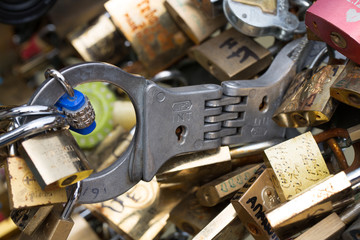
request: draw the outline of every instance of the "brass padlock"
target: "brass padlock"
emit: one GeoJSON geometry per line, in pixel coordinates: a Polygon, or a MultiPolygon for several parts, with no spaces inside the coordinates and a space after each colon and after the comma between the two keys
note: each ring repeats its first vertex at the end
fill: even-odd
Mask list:
{"type": "Polygon", "coordinates": [[[266,68],[271,62],[272,57],[270,52],[252,39],[231,28],[213,38],[212,38],[198,46],[194,47],[189,50],[189,56],[198,62],[208,71],[218,79],[222,81],[234,79],[247,79],[252,77],[266,68]]]}
{"type": "Polygon", "coordinates": [[[286,201],[320,181],[329,176],[330,173],[322,156],[319,148],[311,132],[307,132],[277,145],[267,149],[264,151],[265,155],[265,162],[269,168],[275,188],[281,200],[286,201]]]}
{"type": "Polygon", "coordinates": [[[223,210],[225,206],[224,204],[220,204],[210,208],[202,206],[196,198],[195,193],[192,193],[187,196],[171,211],[169,220],[173,222],[177,227],[193,236],[202,230],[209,222],[223,210]]]}
{"type": "Polygon", "coordinates": [[[237,192],[232,199],[231,202],[236,211],[238,216],[245,226],[255,239],[279,239],[271,227],[265,215],[265,212],[271,209],[280,203],[280,199],[277,194],[271,180],[270,170],[266,168],[263,164],[254,175],[244,186],[244,187],[237,192]]]}
{"type": "Polygon", "coordinates": [[[247,182],[257,170],[261,166],[258,164],[253,164],[255,165],[250,165],[240,168],[210,182],[200,187],[196,192],[196,196],[200,204],[207,207],[211,207],[228,198],[229,198],[247,182]]]}
{"type": "Polygon", "coordinates": [[[84,154],[69,131],[66,129],[56,131],[48,132],[23,141],[19,149],[21,154],[25,158],[37,181],[42,189],[49,189],[57,187],[65,187],[82,180],[90,175],[93,170],[91,170],[84,154]]]}
{"type": "Polygon", "coordinates": [[[6,173],[8,190],[10,206],[10,209],[17,209],[31,207],[35,206],[52,204],[59,203],[63,203],[67,201],[66,189],[57,189],[46,191],[42,190],[30,169],[27,165],[24,159],[15,155],[15,146],[10,146],[9,156],[6,161],[5,169],[6,173]]]}
{"type": "Polygon", "coordinates": [[[310,228],[304,233],[295,239],[297,240],[307,240],[330,239],[340,239],[340,236],[343,231],[351,222],[355,220],[360,213],[360,204],[359,202],[349,207],[339,214],[333,213],[328,216],[310,228]]]}
{"type": "Polygon", "coordinates": [[[330,95],[337,100],[357,108],[360,108],[360,66],[355,63],[350,61],[346,66],[343,72],[333,84],[330,88],[330,95]]]}
{"type": "Polygon", "coordinates": [[[194,43],[198,44],[207,38],[215,31],[222,26],[224,26],[227,22],[224,16],[219,16],[215,18],[208,18],[202,10],[197,8],[192,0],[185,0],[181,1],[175,0],[166,0],[164,4],[167,9],[174,20],[178,25],[187,35],[194,43]]]}
{"type": "Polygon", "coordinates": [[[155,239],[164,228],[168,220],[170,211],[180,202],[185,193],[181,190],[167,189],[160,188],[155,177],[152,181],[148,182],[141,181],[131,189],[125,193],[111,200],[100,203],[84,205],[96,216],[108,223],[116,232],[121,233],[126,236],[126,239],[136,239],[140,240],[155,239]]]}
{"type": "Polygon", "coordinates": [[[297,74],[295,78],[291,83],[284,96],[283,101],[274,114],[273,119],[279,126],[286,127],[296,127],[315,126],[329,121],[336,109],[337,104],[330,96],[329,90],[331,86],[338,78],[344,69],[344,65],[326,65],[318,68],[314,70],[310,69],[297,74]]]}
{"type": "Polygon", "coordinates": [[[229,204],[207,225],[195,236],[194,236],[193,240],[201,240],[208,239],[206,240],[217,239],[219,240],[224,239],[228,239],[235,240],[242,239],[246,232],[244,226],[240,220],[237,216],[236,212],[231,204],[229,204]]]}
{"type": "MultiPolygon", "coordinates": [[[[39,240],[45,239],[50,240],[66,240],[68,237],[75,222],[71,218],[71,214],[78,200],[81,193],[81,182],[78,182],[73,188],[71,192],[67,202],[64,207],[60,205],[54,206],[54,207],[39,228],[30,235],[30,239],[39,240]]],[[[29,235],[21,234],[20,240],[24,240],[29,239],[29,235]]]]}
{"type": "Polygon", "coordinates": [[[142,62],[148,71],[153,75],[166,68],[186,54],[186,50],[191,46],[191,41],[176,25],[167,11],[164,6],[164,0],[159,1],[151,0],[136,0],[132,1],[110,0],[104,5],[115,24],[120,30],[131,44],[132,47],[137,54],[138,59],[142,62]]]}
{"type": "Polygon", "coordinates": [[[199,152],[193,154],[189,154],[177,156],[173,158],[163,165],[158,172],[157,177],[158,181],[162,183],[185,183],[193,185],[199,184],[203,184],[212,180],[231,171],[232,167],[232,163],[231,158],[229,147],[223,146],[222,148],[216,149],[199,152]]]}
{"type": "Polygon", "coordinates": [[[85,61],[105,61],[109,63],[117,63],[128,54],[125,45],[125,38],[118,33],[116,29],[109,16],[105,14],[97,18],[94,24],[81,29],[70,33],[67,37],[73,46],[85,61]]]}
{"type": "Polygon", "coordinates": [[[25,208],[11,211],[11,218],[13,221],[18,227],[21,230],[23,234],[30,235],[41,225],[52,210],[54,206],[53,205],[49,205],[47,206],[42,206],[29,208],[25,208]]]}

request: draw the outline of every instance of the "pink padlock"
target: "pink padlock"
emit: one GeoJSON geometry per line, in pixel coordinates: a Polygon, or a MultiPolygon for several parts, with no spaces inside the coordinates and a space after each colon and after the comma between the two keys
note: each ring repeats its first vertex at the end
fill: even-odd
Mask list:
{"type": "Polygon", "coordinates": [[[305,23],[308,28],[325,42],[338,51],[360,65],[360,0],[317,0],[307,11],[305,19],[305,23]]]}

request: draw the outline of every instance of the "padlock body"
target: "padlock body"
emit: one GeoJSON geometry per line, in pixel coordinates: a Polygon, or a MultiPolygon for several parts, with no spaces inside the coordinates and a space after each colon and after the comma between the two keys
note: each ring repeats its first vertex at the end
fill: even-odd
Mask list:
{"type": "Polygon", "coordinates": [[[35,206],[52,204],[59,203],[63,203],[67,201],[66,189],[57,189],[46,191],[42,190],[40,186],[36,180],[33,174],[27,165],[24,159],[17,157],[9,157],[7,159],[6,168],[5,166],[7,179],[10,207],[12,209],[16,209],[35,206]]]}
{"type": "Polygon", "coordinates": [[[266,157],[265,162],[271,169],[270,171],[275,188],[282,201],[288,200],[303,191],[329,176],[330,174],[319,148],[311,132],[308,132],[267,149],[264,152],[266,157]]]}
{"type": "Polygon", "coordinates": [[[287,90],[283,98],[283,101],[274,114],[273,119],[279,126],[286,127],[302,127],[319,125],[329,121],[335,111],[337,106],[337,102],[333,100],[330,96],[329,90],[331,86],[338,78],[341,74],[344,68],[344,65],[329,65],[324,67],[320,67],[316,69],[309,69],[297,74],[294,80],[287,90]]]}
{"type": "Polygon", "coordinates": [[[306,26],[314,33],[332,47],[360,65],[360,30],[359,26],[360,22],[360,2],[356,0],[343,0],[339,1],[317,0],[307,11],[305,21],[306,26]]]}
{"type": "Polygon", "coordinates": [[[29,166],[40,186],[44,189],[48,189],[56,187],[65,187],[83,179],[89,176],[92,172],[84,154],[69,131],[70,130],[58,130],[60,131],[51,132],[34,137],[23,141],[19,150],[26,160],[29,166]]]}
{"type": "Polygon", "coordinates": [[[279,204],[280,200],[271,181],[271,176],[269,171],[263,164],[254,175],[244,186],[244,187],[237,192],[232,199],[231,202],[236,211],[238,216],[248,230],[256,240],[262,239],[260,240],[278,239],[277,235],[274,232],[265,216],[265,211],[269,210],[279,204]]]}
{"type": "Polygon", "coordinates": [[[271,61],[271,55],[269,51],[250,38],[232,28],[231,28],[217,36],[206,41],[200,45],[192,48],[189,52],[190,57],[193,58],[215,77],[222,81],[234,79],[249,79],[270,65],[271,61]]]}
{"type": "Polygon", "coordinates": [[[344,70],[337,80],[333,84],[330,88],[330,95],[337,100],[354,107],[360,108],[360,66],[350,61],[346,66],[344,70]]]}

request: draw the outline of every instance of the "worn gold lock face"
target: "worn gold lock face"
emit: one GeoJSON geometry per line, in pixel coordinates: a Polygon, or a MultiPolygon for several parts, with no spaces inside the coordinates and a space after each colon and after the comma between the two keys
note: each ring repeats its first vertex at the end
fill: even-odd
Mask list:
{"type": "Polygon", "coordinates": [[[198,44],[207,38],[216,30],[227,23],[225,16],[219,16],[215,18],[211,18],[207,17],[203,11],[195,6],[194,2],[191,0],[177,1],[179,0],[166,0],[165,5],[174,20],[187,35],[192,41],[198,44]]]}
{"type": "Polygon", "coordinates": [[[29,166],[40,186],[44,189],[50,189],[56,187],[65,187],[81,180],[89,176],[93,170],[91,170],[84,154],[69,131],[70,130],[58,130],[60,131],[46,133],[26,140],[21,143],[20,151],[22,155],[26,159],[29,166]]]}
{"type": "Polygon", "coordinates": [[[153,0],[137,0],[131,1],[111,0],[105,3],[105,7],[110,14],[115,24],[121,31],[130,43],[132,47],[137,54],[138,58],[145,66],[150,73],[154,74],[166,68],[176,61],[181,57],[185,55],[187,49],[191,46],[191,42],[187,37],[176,25],[164,7],[164,0],[159,1],[153,0]]]}
{"type": "Polygon", "coordinates": [[[238,190],[250,179],[260,166],[260,164],[255,164],[257,165],[252,165],[240,168],[232,172],[210,182],[202,186],[197,190],[196,195],[198,200],[201,205],[209,207],[214,206],[220,202],[232,196],[232,193],[234,193],[238,190]]]}
{"type": "Polygon", "coordinates": [[[277,235],[274,232],[265,216],[265,211],[269,210],[279,204],[280,200],[277,194],[270,178],[269,169],[266,169],[263,164],[254,175],[244,186],[243,188],[238,191],[232,199],[231,202],[236,211],[238,216],[245,226],[255,239],[278,239],[277,235]]]}
{"type": "Polygon", "coordinates": [[[36,206],[43,205],[59,203],[63,203],[67,201],[66,189],[57,189],[46,191],[42,190],[24,159],[17,157],[8,157],[5,167],[7,179],[9,199],[10,201],[10,209],[17,209],[36,206]]]}
{"type": "Polygon", "coordinates": [[[360,66],[355,63],[350,61],[346,66],[344,71],[339,77],[333,84],[330,89],[330,93],[332,97],[340,101],[356,108],[360,108],[360,66]]]}
{"type": "Polygon", "coordinates": [[[310,131],[301,135],[269,148],[264,151],[266,157],[265,160],[266,164],[272,169],[270,170],[273,182],[277,192],[282,201],[288,200],[313,185],[330,175],[329,171],[322,156],[319,148],[310,131]]]}
{"type": "Polygon", "coordinates": [[[110,18],[105,15],[101,15],[94,24],[84,29],[70,33],[67,37],[73,46],[85,61],[105,61],[111,63],[115,63],[117,62],[126,55],[125,38],[120,35],[117,31],[116,28],[110,19],[110,18]]]}
{"type": "Polygon", "coordinates": [[[331,86],[341,74],[344,68],[344,65],[329,65],[324,67],[320,67],[315,70],[307,70],[298,74],[287,90],[282,103],[273,115],[273,119],[279,126],[286,127],[296,127],[315,126],[329,121],[335,110],[337,105],[335,101],[330,97],[329,90],[331,86]]]}
{"type": "Polygon", "coordinates": [[[228,30],[213,38],[212,38],[198,46],[194,47],[189,50],[189,56],[193,58],[203,66],[208,71],[218,79],[222,81],[234,79],[249,79],[269,66],[272,57],[269,51],[250,38],[232,28],[228,30]]]}

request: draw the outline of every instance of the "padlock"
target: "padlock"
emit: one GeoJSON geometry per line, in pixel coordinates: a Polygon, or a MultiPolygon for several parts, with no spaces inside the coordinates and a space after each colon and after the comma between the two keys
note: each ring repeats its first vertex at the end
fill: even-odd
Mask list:
{"type": "MultiPolygon", "coordinates": [[[[30,239],[39,240],[43,239],[52,240],[65,240],[67,239],[74,224],[73,220],[71,218],[71,214],[77,202],[82,190],[81,186],[81,182],[77,182],[73,187],[67,202],[64,207],[60,206],[55,206],[39,228],[30,235],[30,239]]],[[[29,239],[29,235],[21,234],[19,240],[24,240],[29,239]]]]}
{"type": "Polygon", "coordinates": [[[232,165],[230,152],[228,147],[225,146],[218,149],[204,151],[191,154],[176,156],[170,160],[160,168],[156,176],[159,182],[164,183],[175,183],[182,182],[191,183],[192,185],[197,184],[205,183],[215,178],[227,173],[231,171],[232,165]]]}
{"type": "Polygon", "coordinates": [[[200,45],[194,47],[189,50],[189,56],[198,62],[208,71],[219,80],[223,81],[233,79],[246,79],[254,76],[269,66],[272,57],[270,52],[266,49],[250,38],[236,31],[235,29],[231,28],[222,33],[217,36],[206,41],[200,45]]]}
{"type": "Polygon", "coordinates": [[[311,186],[322,180],[330,175],[330,173],[322,156],[319,148],[310,131],[265,150],[265,163],[270,169],[272,181],[279,196],[282,201],[289,200],[297,194],[305,190],[311,186]]]}
{"type": "Polygon", "coordinates": [[[219,16],[223,15],[222,0],[192,0],[195,5],[202,10],[207,17],[211,18],[215,18],[219,16]]]}
{"type": "Polygon", "coordinates": [[[140,0],[124,2],[120,0],[110,0],[104,5],[115,24],[120,30],[131,44],[132,47],[137,54],[138,59],[144,64],[150,74],[153,75],[166,68],[186,54],[186,50],[191,46],[191,41],[176,25],[167,11],[164,6],[164,0],[160,1],[148,0],[140,0]]]}
{"type": "Polygon", "coordinates": [[[171,211],[169,220],[174,223],[177,227],[191,235],[196,235],[202,229],[216,216],[223,210],[226,204],[222,203],[211,208],[202,206],[197,199],[194,192],[192,192],[187,196],[171,211]]]}
{"type": "Polygon", "coordinates": [[[30,235],[41,225],[52,210],[54,206],[53,205],[49,205],[47,206],[38,206],[29,208],[25,208],[11,211],[11,218],[13,221],[18,227],[22,232],[23,234],[30,235]]]}
{"type": "Polygon", "coordinates": [[[141,181],[131,189],[125,193],[111,200],[100,203],[84,205],[96,216],[108,223],[116,232],[124,234],[127,239],[137,239],[141,240],[154,239],[164,228],[168,220],[170,211],[179,203],[185,194],[181,189],[172,189],[172,190],[160,188],[155,177],[152,181],[148,182],[141,181]]]}
{"type": "Polygon", "coordinates": [[[272,119],[280,126],[285,127],[293,127],[295,128],[309,126],[315,126],[329,121],[335,111],[338,103],[330,97],[330,92],[329,90],[331,86],[339,77],[344,69],[344,65],[326,65],[313,70],[306,70],[296,75],[294,81],[292,81],[283,98],[282,103],[275,112],[272,119]]]}
{"type": "Polygon", "coordinates": [[[330,95],[337,100],[357,108],[360,108],[360,68],[355,62],[349,61],[346,65],[345,69],[342,73],[332,85],[330,88],[330,95]]]}
{"type": "Polygon", "coordinates": [[[83,152],[77,144],[70,132],[66,129],[48,132],[23,141],[19,149],[21,155],[25,158],[28,165],[42,189],[49,189],[57,187],[65,187],[81,180],[89,176],[92,172],[88,164],[85,156],[83,152]]]}
{"type": "Polygon", "coordinates": [[[118,33],[114,25],[108,15],[105,14],[98,17],[92,25],[70,33],[67,37],[73,46],[85,61],[105,61],[109,63],[117,63],[129,53],[125,46],[125,38],[118,33]]]}
{"type": "Polygon", "coordinates": [[[233,239],[235,240],[242,239],[244,233],[243,232],[244,227],[242,223],[238,217],[234,208],[230,203],[208,224],[196,235],[194,236],[193,240],[198,240],[209,239],[207,240],[216,239],[233,239]],[[232,233],[235,231],[235,234],[232,233]]]}
{"type": "Polygon", "coordinates": [[[273,208],[280,203],[280,199],[277,194],[271,180],[270,170],[266,169],[265,165],[262,165],[253,176],[234,196],[231,201],[232,204],[236,211],[238,216],[245,226],[255,239],[279,239],[277,235],[274,232],[265,216],[265,212],[273,208]]]}
{"type": "Polygon", "coordinates": [[[249,166],[242,167],[210,182],[200,187],[196,192],[196,196],[199,202],[203,206],[210,207],[214,206],[228,198],[229,198],[247,182],[257,170],[260,166],[260,164],[247,165],[249,166]]]}
{"type": "Polygon", "coordinates": [[[265,214],[270,224],[279,237],[288,237],[299,231],[303,230],[310,224],[314,224],[314,220],[322,217],[332,211],[335,211],[347,205],[354,200],[353,195],[359,192],[360,168],[347,174],[343,171],[333,176],[327,178],[298,195],[291,200],[265,214]]]}
{"type": "MultiPolygon", "coordinates": [[[[349,207],[339,214],[333,213],[328,216],[315,225],[310,228],[304,233],[295,239],[297,240],[307,240],[330,239],[339,239],[341,234],[346,227],[348,225],[355,220],[360,213],[360,203],[357,203],[349,207]]],[[[341,238],[344,239],[344,237],[341,238]]]]}
{"type": "Polygon", "coordinates": [[[207,38],[215,31],[226,24],[226,20],[224,16],[219,16],[215,18],[208,18],[203,12],[203,11],[197,8],[193,0],[186,0],[182,1],[172,0],[166,0],[164,4],[170,14],[178,25],[187,35],[195,44],[198,44],[207,38]]]}
{"type": "Polygon", "coordinates": [[[348,0],[338,1],[334,1],[318,0],[306,11],[305,23],[308,28],[319,37],[333,48],[360,65],[360,38],[358,24],[360,20],[358,11],[360,7],[360,5],[357,0],[352,1],[348,0]]]}
{"type": "Polygon", "coordinates": [[[234,28],[246,35],[255,37],[258,36],[264,36],[269,35],[274,36],[278,39],[285,41],[290,40],[295,32],[306,32],[305,26],[299,22],[298,18],[293,14],[289,12],[289,5],[288,1],[282,0],[259,0],[255,1],[249,0],[223,0],[223,7],[225,15],[234,28]]]}
{"type": "Polygon", "coordinates": [[[64,189],[56,189],[48,191],[42,190],[39,184],[28,166],[23,158],[16,156],[15,151],[15,147],[13,144],[9,149],[9,156],[6,161],[5,169],[6,173],[8,190],[10,205],[10,209],[18,209],[28,207],[32,207],[41,205],[45,205],[59,203],[63,203],[67,201],[66,190],[64,189]]]}

